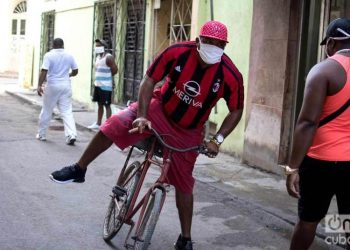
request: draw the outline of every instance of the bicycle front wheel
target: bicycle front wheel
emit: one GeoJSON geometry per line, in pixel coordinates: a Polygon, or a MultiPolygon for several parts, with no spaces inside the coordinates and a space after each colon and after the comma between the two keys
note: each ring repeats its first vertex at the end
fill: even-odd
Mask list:
{"type": "Polygon", "coordinates": [[[103,230],[103,240],[107,241],[111,240],[118,232],[122,226],[124,217],[130,205],[132,198],[134,194],[141,175],[139,168],[140,162],[136,161],[131,164],[125,169],[123,178],[118,185],[125,188],[127,191],[126,197],[118,197],[113,193],[111,196],[111,198],[104,221],[103,230]],[[132,176],[132,177],[128,182],[127,180],[132,176]]]}
{"type": "Polygon", "coordinates": [[[162,190],[158,189],[155,189],[151,195],[143,217],[142,221],[140,225],[139,235],[137,240],[135,240],[134,249],[139,250],[145,250],[149,247],[151,240],[153,234],[159,217],[162,206],[162,200],[165,194],[162,190]]]}

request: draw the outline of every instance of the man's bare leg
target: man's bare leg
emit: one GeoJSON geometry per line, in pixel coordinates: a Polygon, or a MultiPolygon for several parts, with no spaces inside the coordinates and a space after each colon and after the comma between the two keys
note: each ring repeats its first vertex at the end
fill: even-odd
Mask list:
{"type": "Polygon", "coordinates": [[[103,104],[98,103],[98,112],[97,121],[97,125],[101,126],[100,125],[102,124],[102,120],[104,111],[104,107],[103,104]]]}
{"type": "Polygon", "coordinates": [[[307,222],[300,220],[295,226],[290,247],[291,250],[308,250],[313,241],[315,236],[317,226],[319,222],[307,222]]]}
{"type": "Polygon", "coordinates": [[[113,143],[110,139],[105,136],[100,130],[93,138],[86,149],[85,150],[82,155],[78,162],[78,164],[82,169],[86,170],[88,165],[98,156],[103,152],[109,148],[113,143]]]}
{"type": "Polygon", "coordinates": [[[186,194],[176,189],[176,203],[179,215],[180,222],[181,226],[181,233],[182,237],[189,238],[191,238],[191,230],[193,211],[193,194],[186,194]]]}
{"type": "Polygon", "coordinates": [[[106,111],[106,118],[108,119],[111,115],[112,114],[111,107],[110,105],[106,105],[105,107],[106,111]]]}

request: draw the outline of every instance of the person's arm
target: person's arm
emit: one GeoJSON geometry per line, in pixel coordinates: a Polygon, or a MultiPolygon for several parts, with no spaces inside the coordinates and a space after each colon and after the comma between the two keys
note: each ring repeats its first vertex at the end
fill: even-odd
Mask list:
{"type": "Polygon", "coordinates": [[[238,109],[240,110],[235,110],[229,113],[225,118],[220,128],[220,129],[216,132],[221,134],[225,137],[224,138],[230,134],[237,125],[242,117],[243,109],[238,109]]]}
{"type": "MultiPolygon", "coordinates": [[[[321,65],[316,65],[309,73],[307,77],[306,82],[302,107],[294,130],[292,149],[291,156],[289,162],[289,167],[292,169],[298,169],[309,148],[311,145],[318,126],[318,124],[327,93],[328,79],[325,74],[326,71],[325,64],[321,62],[321,65]]],[[[299,198],[299,177],[296,171],[295,174],[288,175],[286,184],[288,193],[294,197],[299,198]]]]}
{"type": "Polygon", "coordinates": [[[137,118],[134,120],[133,125],[133,129],[128,132],[133,133],[137,132],[142,133],[146,127],[151,128],[151,122],[146,118],[148,110],[149,104],[151,100],[155,84],[155,81],[151,78],[146,75],[145,75],[141,82],[139,91],[138,96],[138,105],[137,118]]]}
{"type": "Polygon", "coordinates": [[[172,45],[166,49],[154,60],[152,64],[148,69],[144,77],[141,82],[139,91],[138,96],[138,108],[137,117],[133,123],[133,128],[128,132],[133,133],[137,132],[142,133],[146,127],[151,128],[151,122],[146,119],[147,115],[149,104],[151,100],[153,93],[154,88],[156,83],[160,81],[167,75],[168,75],[171,69],[169,66],[169,62],[173,62],[177,55],[172,45]]]}
{"type": "Polygon", "coordinates": [[[78,73],[78,69],[74,69],[70,72],[69,77],[73,77],[77,75],[78,73]]]}
{"type": "MultiPolygon", "coordinates": [[[[235,110],[230,112],[225,118],[222,124],[217,132],[217,134],[221,134],[225,138],[230,134],[237,125],[242,117],[243,109],[238,109],[240,110],[235,110]]],[[[206,146],[208,150],[208,154],[207,155],[212,158],[216,157],[219,151],[219,145],[215,143],[212,140],[208,142],[207,141],[206,146]]]]}
{"type": "Polygon", "coordinates": [[[308,150],[311,145],[316,131],[327,93],[327,89],[328,81],[322,72],[322,67],[314,67],[310,72],[307,78],[305,88],[303,101],[301,110],[296,124],[294,133],[293,138],[292,150],[289,165],[292,169],[300,168],[299,167],[308,150]]]}
{"type": "Polygon", "coordinates": [[[238,124],[242,116],[244,103],[244,89],[243,78],[240,72],[236,70],[234,64],[229,60],[225,59],[226,62],[228,62],[228,67],[232,69],[226,73],[225,80],[224,93],[223,98],[225,99],[229,112],[225,118],[219,129],[214,137],[208,142],[204,142],[206,146],[208,151],[207,156],[212,158],[216,157],[219,152],[219,147],[223,141],[220,141],[228,136],[238,124]],[[236,72],[232,75],[231,72],[236,72]]]}
{"type": "Polygon", "coordinates": [[[43,69],[42,68],[39,76],[37,91],[38,95],[41,96],[43,95],[43,88],[42,86],[46,78],[47,74],[47,71],[49,70],[43,69]]]}
{"type": "Polygon", "coordinates": [[[78,67],[76,62],[73,56],[69,56],[71,57],[71,63],[70,67],[71,65],[71,70],[73,70],[69,73],[69,77],[73,77],[77,75],[78,73],[78,67]]]}
{"type": "Polygon", "coordinates": [[[108,55],[110,56],[107,56],[106,61],[107,66],[110,67],[112,75],[113,77],[116,73],[117,75],[118,69],[118,68],[115,62],[115,60],[113,56],[112,55],[108,55]]]}

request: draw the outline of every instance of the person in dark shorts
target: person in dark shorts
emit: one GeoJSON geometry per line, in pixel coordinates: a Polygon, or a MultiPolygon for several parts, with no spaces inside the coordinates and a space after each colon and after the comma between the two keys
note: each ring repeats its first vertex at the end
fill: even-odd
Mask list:
{"type": "MultiPolygon", "coordinates": [[[[219,147],[240,121],[243,109],[244,91],[242,75],[227,55],[223,53],[227,42],[227,29],[225,25],[216,21],[209,21],[202,26],[199,37],[194,41],[178,43],[170,46],[158,56],[148,69],[141,83],[137,102],[130,105],[125,109],[110,117],[101,127],[77,163],[52,173],[50,177],[53,181],[60,183],[71,182],[84,182],[87,166],[99,155],[110,147],[113,143],[123,149],[150,135],[149,133],[143,133],[146,128],[151,126],[161,134],[169,134],[167,143],[176,147],[183,148],[203,144],[203,129],[212,109],[219,99],[223,98],[226,102],[229,111],[222,124],[214,137],[208,142],[204,142],[208,150],[207,155],[215,158],[219,151],[219,147]],[[165,78],[164,84],[159,88],[154,86],[165,78]]],[[[192,173],[198,154],[194,151],[183,153],[174,153],[171,166],[167,176],[169,183],[175,186],[175,195],[181,227],[181,232],[174,246],[178,250],[192,250],[191,232],[193,209],[193,194],[194,180],[192,173]]]]}
{"type": "MultiPolygon", "coordinates": [[[[318,223],[324,218],[327,213],[332,197],[336,195],[339,214],[350,214],[350,189],[348,185],[350,178],[350,107],[350,70],[350,20],[345,18],[332,21],[327,28],[326,36],[320,44],[324,46],[328,58],[314,66],[307,75],[303,104],[295,128],[291,157],[289,165],[285,167],[287,176],[286,184],[288,193],[293,197],[298,198],[298,210],[299,220],[295,227],[291,242],[290,249],[308,249],[313,241],[318,223]]],[[[345,234],[348,239],[350,234],[345,234]]]]}
{"type": "Polygon", "coordinates": [[[95,50],[96,56],[97,54],[95,65],[95,77],[94,86],[93,101],[98,103],[97,121],[87,128],[94,129],[99,129],[100,125],[101,125],[104,111],[104,106],[106,110],[106,118],[108,119],[111,115],[111,106],[113,85],[113,77],[118,71],[115,61],[114,57],[109,53],[107,53],[108,44],[104,40],[100,39],[95,40],[96,45],[95,50]]]}

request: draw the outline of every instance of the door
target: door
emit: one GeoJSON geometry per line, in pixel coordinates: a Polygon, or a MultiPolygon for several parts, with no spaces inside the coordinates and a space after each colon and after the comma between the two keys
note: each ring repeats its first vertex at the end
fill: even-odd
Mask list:
{"type": "Polygon", "coordinates": [[[18,4],[15,7],[12,14],[11,40],[11,51],[10,58],[11,64],[9,64],[9,71],[14,72],[18,72],[18,66],[20,63],[20,57],[23,52],[25,48],[26,23],[27,3],[26,1],[23,1],[18,4]]]}

